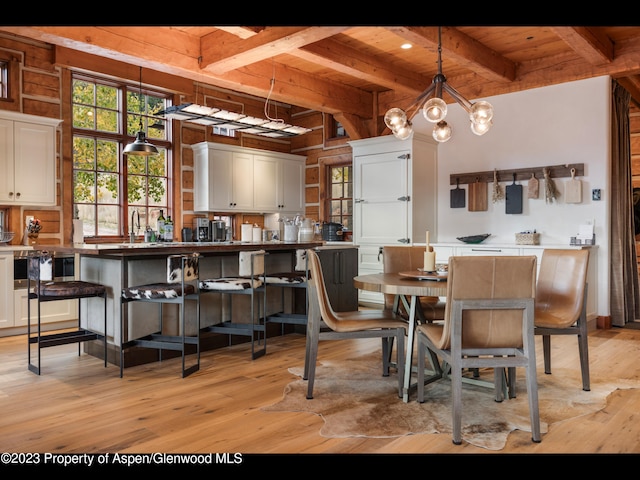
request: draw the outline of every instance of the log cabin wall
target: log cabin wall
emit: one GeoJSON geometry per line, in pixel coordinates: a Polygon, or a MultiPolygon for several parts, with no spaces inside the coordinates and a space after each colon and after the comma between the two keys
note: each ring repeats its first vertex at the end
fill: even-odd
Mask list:
{"type": "MultiPolygon", "coordinates": [[[[17,232],[12,244],[22,243],[25,216],[32,215],[40,219],[43,225],[38,243],[55,244],[70,243],[72,239],[72,164],[70,87],[71,69],[55,64],[55,48],[51,45],[7,34],[0,34],[0,58],[11,61],[11,101],[0,101],[0,109],[64,120],[58,130],[56,151],[57,155],[56,176],[57,201],[55,206],[39,208],[0,205],[7,213],[7,229],[17,232]]],[[[351,161],[351,149],[346,143],[347,139],[327,139],[327,120],[321,112],[285,108],[279,103],[278,115],[297,125],[313,129],[311,133],[285,140],[246,135],[235,138],[214,135],[211,128],[187,122],[174,122],[174,152],[173,217],[177,236],[183,226],[193,227],[194,218],[203,215],[193,212],[194,165],[191,144],[209,141],[307,156],[305,180],[306,217],[321,219],[324,182],[320,173],[322,166],[351,161]]],[[[258,117],[264,115],[264,100],[174,78],[152,70],[144,70],[144,84],[176,91],[176,85],[188,85],[193,91],[175,93],[174,104],[186,102],[203,103],[203,98],[207,97],[207,104],[221,102],[224,108],[237,111],[233,106],[240,107],[244,113],[258,117]]],[[[92,64],[97,75],[111,75],[121,78],[129,72],[128,80],[137,83],[139,69],[123,63],[80,54],[85,70],[92,64]]],[[[250,222],[261,223],[257,215],[251,215],[243,219],[250,222]]]]}
{"type": "MultiPolygon", "coordinates": [[[[7,227],[17,233],[12,243],[21,243],[25,217],[31,214],[42,220],[43,226],[38,242],[50,244],[69,243],[72,237],[71,186],[71,171],[72,161],[70,125],[70,101],[65,82],[69,82],[70,69],[55,64],[55,49],[51,45],[7,34],[0,34],[0,58],[11,61],[11,101],[0,101],[0,108],[44,117],[64,119],[57,136],[56,190],[57,194],[55,207],[37,208],[0,205],[7,213],[7,227]]],[[[214,135],[210,128],[186,122],[175,122],[174,139],[175,150],[174,161],[175,182],[173,186],[175,231],[179,232],[182,226],[192,226],[194,218],[201,215],[193,213],[193,153],[190,145],[204,141],[212,141],[306,156],[305,189],[305,216],[316,219],[324,218],[325,183],[324,174],[325,166],[350,162],[353,154],[347,143],[348,138],[330,138],[328,131],[328,117],[320,112],[290,108],[288,112],[280,109],[279,113],[288,115],[292,123],[311,128],[311,133],[285,140],[279,140],[247,135],[236,138],[214,135]]],[[[174,103],[189,102],[200,103],[204,95],[229,104],[242,105],[248,115],[262,116],[265,100],[201,85],[145,69],[144,78],[146,84],[175,91],[178,86],[188,85],[193,91],[176,93],[174,103]]],[[[630,120],[633,187],[640,187],[640,108],[632,103],[630,107],[630,120]]],[[[134,83],[138,82],[139,67],[97,58],[94,62],[96,74],[102,75],[127,76],[134,83]]],[[[248,221],[259,221],[254,215],[248,221]]],[[[78,57],[92,57],[80,53],[78,57]]]]}
{"type": "MultiPolygon", "coordinates": [[[[23,42],[17,41],[11,37],[7,38],[0,36],[0,58],[9,62],[10,68],[9,89],[9,100],[0,100],[0,109],[57,119],[63,118],[62,85],[61,70],[53,64],[52,46],[32,41],[23,42]]],[[[12,244],[22,243],[26,216],[32,215],[41,220],[42,228],[38,241],[57,244],[64,238],[71,242],[71,216],[69,216],[69,227],[68,236],[64,234],[63,217],[63,197],[64,187],[62,161],[62,126],[57,128],[56,143],[56,205],[48,208],[35,208],[19,206],[1,206],[7,213],[5,221],[7,230],[16,232],[12,244]]],[[[6,172],[0,172],[3,176],[6,172]]]]}

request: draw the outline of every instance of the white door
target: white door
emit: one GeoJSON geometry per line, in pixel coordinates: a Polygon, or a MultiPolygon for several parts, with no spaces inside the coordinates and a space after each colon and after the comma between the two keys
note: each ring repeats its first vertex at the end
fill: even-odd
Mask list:
{"type": "Polygon", "coordinates": [[[358,156],[354,158],[354,243],[359,244],[368,244],[391,245],[409,243],[408,232],[409,218],[408,167],[409,157],[408,152],[390,152],[377,154],[358,156]]]}

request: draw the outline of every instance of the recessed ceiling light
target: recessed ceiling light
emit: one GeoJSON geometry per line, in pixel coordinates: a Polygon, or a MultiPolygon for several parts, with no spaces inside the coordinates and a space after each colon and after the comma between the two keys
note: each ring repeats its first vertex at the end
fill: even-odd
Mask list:
{"type": "Polygon", "coordinates": [[[405,43],[401,45],[401,48],[404,49],[408,49],[412,48],[412,44],[410,43],[405,43]]]}

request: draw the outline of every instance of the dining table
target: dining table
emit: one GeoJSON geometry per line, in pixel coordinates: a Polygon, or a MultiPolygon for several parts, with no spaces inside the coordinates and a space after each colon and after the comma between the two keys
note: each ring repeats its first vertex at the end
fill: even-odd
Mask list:
{"type": "Polygon", "coordinates": [[[403,401],[408,403],[411,384],[413,350],[415,331],[418,319],[418,313],[419,305],[418,298],[422,296],[446,296],[447,288],[447,280],[446,273],[442,274],[427,272],[419,270],[405,272],[364,274],[353,277],[353,281],[356,288],[363,290],[394,295],[394,311],[397,311],[399,305],[402,301],[408,313],[408,325],[406,354],[403,387],[403,401]]]}

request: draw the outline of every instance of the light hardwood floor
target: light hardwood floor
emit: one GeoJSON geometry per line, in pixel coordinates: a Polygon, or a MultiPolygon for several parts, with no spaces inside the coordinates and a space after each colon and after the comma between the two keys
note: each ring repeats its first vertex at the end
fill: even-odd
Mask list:
{"type": "MultiPolygon", "coordinates": [[[[0,452],[109,452],[132,453],[170,452],[229,452],[278,454],[307,453],[413,454],[418,453],[494,453],[465,443],[453,446],[449,434],[412,435],[396,438],[325,438],[319,435],[322,419],[314,414],[262,412],[261,407],[275,403],[282,397],[284,387],[295,378],[286,368],[303,364],[305,337],[298,334],[269,339],[267,356],[252,361],[246,344],[203,353],[200,371],[184,379],[180,377],[179,359],[128,368],[121,380],[118,367],[110,365],[105,369],[101,360],[85,354],[78,356],[76,345],[53,347],[42,350],[43,373],[40,377],[27,370],[25,336],[0,338],[0,452]]],[[[607,407],[599,412],[552,425],[539,444],[532,444],[529,432],[514,431],[509,437],[504,453],[640,453],[640,390],[618,390],[610,396],[607,407]]],[[[614,328],[592,331],[589,340],[592,375],[609,375],[616,378],[640,379],[640,329],[614,328]]],[[[379,339],[323,342],[318,359],[343,358],[379,350],[379,339]]],[[[553,337],[553,366],[579,369],[576,337],[553,337]]],[[[544,375],[541,364],[541,342],[537,338],[539,375],[544,375]]]]}

